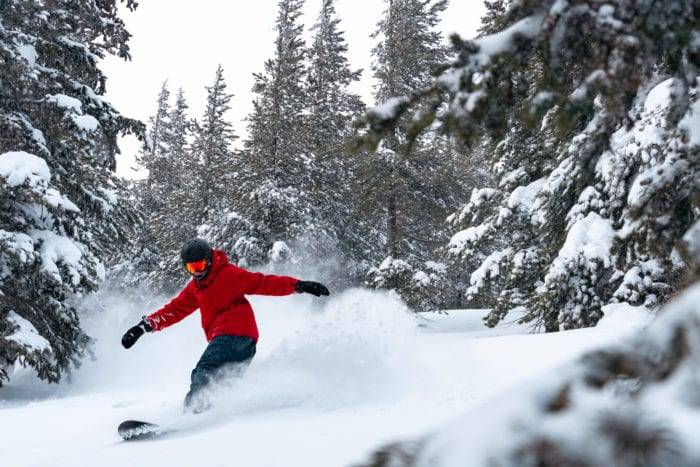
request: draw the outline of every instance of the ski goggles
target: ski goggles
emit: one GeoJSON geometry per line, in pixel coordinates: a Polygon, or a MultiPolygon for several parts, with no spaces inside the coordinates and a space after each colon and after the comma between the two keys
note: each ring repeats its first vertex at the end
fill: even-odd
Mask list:
{"type": "Polygon", "coordinates": [[[205,259],[197,261],[185,263],[185,269],[191,274],[201,274],[207,269],[208,263],[205,259]]]}

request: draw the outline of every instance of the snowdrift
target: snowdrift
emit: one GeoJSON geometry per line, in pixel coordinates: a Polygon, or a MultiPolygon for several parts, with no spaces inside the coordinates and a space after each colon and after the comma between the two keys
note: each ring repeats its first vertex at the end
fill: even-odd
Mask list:
{"type": "MultiPolygon", "coordinates": [[[[657,319],[635,336],[587,353],[576,361],[499,397],[428,435],[409,441],[389,444],[374,453],[367,466],[449,467],[454,466],[532,466],[541,465],[691,466],[700,465],[700,450],[697,443],[697,435],[700,425],[700,314],[697,305],[700,295],[700,286],[695,286],[664,310],[657,319]]],[[[625,320],[643,322],[650,315],[640,307],[613,305],[606,308],[606,316],[601,322],[602,329],[623,325],[625,320]]]]}
{"type": "Polygon", "coordinates": [[[84,303],[84,324],[95,339],[94,358],[75,371],[71,381],[47,386],[25,370],[17,369],[10,386],[0,389],[0,459],[12,467],[65,465],[76,466],[230,466],[233,452],[238,465],[354,465],[367,458],[376,444],[395,439],[415,438],[448,422],[456,413],[490,400],[602,343],[614,341],[627,332],[614,319],[608,327],[551,334],[526,335],[527,329],[512,323],[491,330],[482,325],[486,310],[460,310],[447,315],[429,315],[416,319],[394,295],[364,290],[351,290],[323,301],[301,296],[273,298],[252,297],[261,333],[257,356],[243,378],[228,378],[212,389],[213,410],[196,416],[182,414],[182,400],[189,384],[189,373],[206,345],[197,313],[163,332],[145,336],[128,352],[119,345],[123,331],[166,300],[134,292],[127,296],[104,296],[84,303]],[[122,443],[115,430],[123,420],[136,418],[161,423],[176,430],[151,442],[122,443]]]}

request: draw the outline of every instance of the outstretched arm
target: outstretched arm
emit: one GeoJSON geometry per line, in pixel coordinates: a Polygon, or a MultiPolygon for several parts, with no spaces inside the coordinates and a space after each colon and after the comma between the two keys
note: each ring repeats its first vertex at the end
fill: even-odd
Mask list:
{"type": "Polygon", "coordinates": [[[239,268],[235,268],[233,281],[237,284],[242,287],[242,293],[249,295],[260,295],[281,296],[295,293],[310,293],[316,296],[329,295],[328,289],[322,284],[316,282],[304,281],[288,276],[268,275],[259,272],[255,273],[239,268]]]}
{"type": "Polygon", "coordinates": [[[296,292],[296,285],[300,280],[288,276],[268,275],[258,272],[251,272],[241,268],[236,267],[234,270],[234,276],[232,279],[235,284],[240,287],[243,294],[252,295],[282,296],[292,294],[296,292]]]}
{"type": "Polygon", "coordinates": [[[159,310],[152,314],[143,318],[139,323],[128,330],[122,337],[122,345],[127,349],[131,348],[144,333],[161,330],[180,321],[199,307],[195,296],[191,288],[191,284],[189,284],[180,294],[159,310]]]}
{"type": "Polygon", "coordinates": [[[167,304],[157,311],[146,317],[145,320],[151,327],[153,331],[159,331],[180,321],[195,311],[198,307],[198,302],[192,289],[193,285],[190,283],[173,299],[167,304]]]}

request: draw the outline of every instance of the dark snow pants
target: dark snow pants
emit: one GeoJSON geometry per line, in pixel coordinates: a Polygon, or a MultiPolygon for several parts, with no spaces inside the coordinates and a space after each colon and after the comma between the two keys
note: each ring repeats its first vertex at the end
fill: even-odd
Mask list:
{"type": "Polygon", "coordinates": [[[185,398],[185,410],[190,410],[196,413],[207,409],[209,404],[207,400],[202,400],[201,391],[205,388],[220,374],[222,369],[227,369],[231,368],[242,373],[247,367],[254,356],[256,351],[256,342],[248,336],[222,335],[214,338],[208,345],[200,359],[191,373],[191,384],[190,389],[185,398]]]}

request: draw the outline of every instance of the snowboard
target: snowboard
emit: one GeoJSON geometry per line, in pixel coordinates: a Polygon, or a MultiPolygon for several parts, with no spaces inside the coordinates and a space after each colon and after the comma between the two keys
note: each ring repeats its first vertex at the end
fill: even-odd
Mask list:
{"type": "Polygon", "coordinates": [[[147,422],[134,420],[128,420],[121,423],[118,428],[119,435],[126,441],[151,439],[170,431],[163,426],[147,422]]]}

